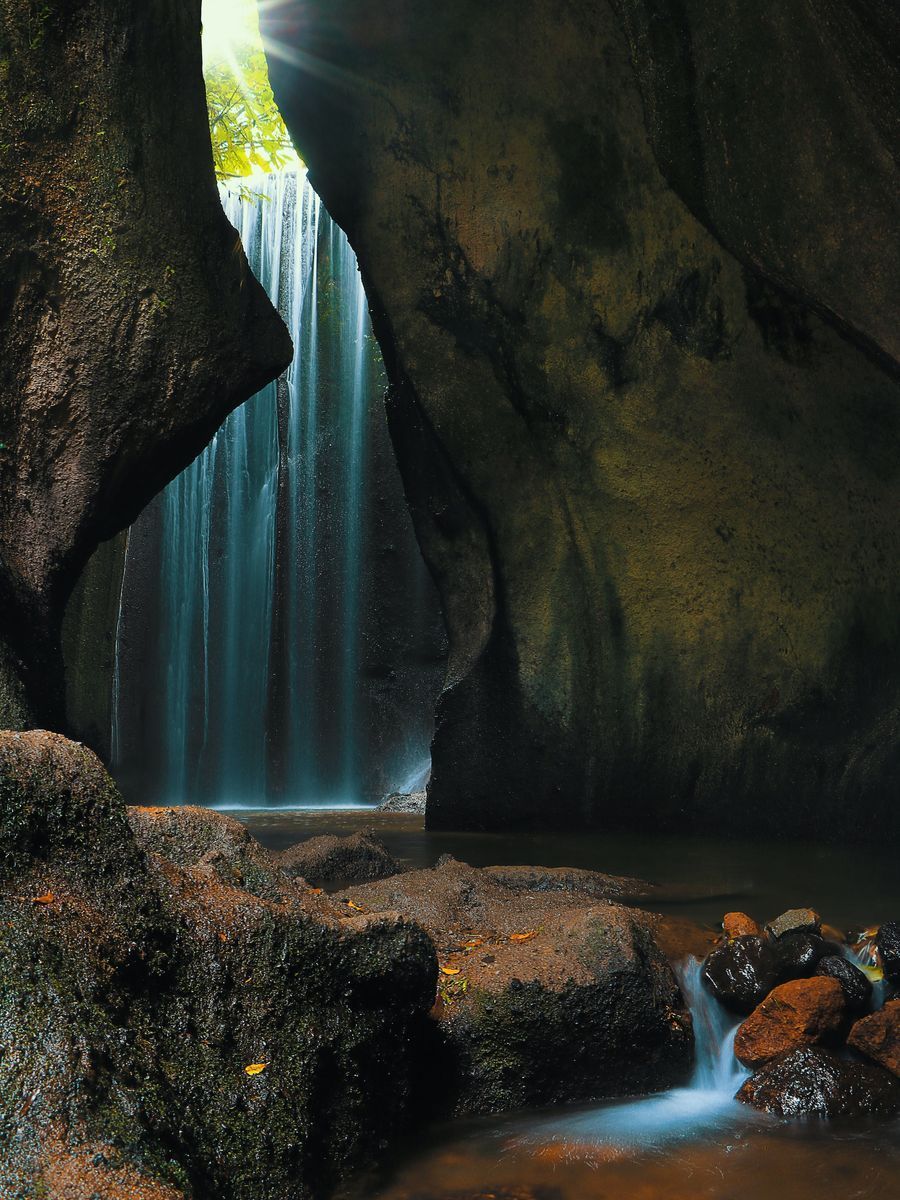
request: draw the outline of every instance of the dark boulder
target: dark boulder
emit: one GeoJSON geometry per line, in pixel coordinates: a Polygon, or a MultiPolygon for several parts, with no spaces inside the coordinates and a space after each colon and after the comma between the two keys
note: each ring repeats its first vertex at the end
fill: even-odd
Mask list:
{"type": "Polygon", "coordinates": [[[866,1115],[894,1116],[900,1109],[900,1082],[886,1070],[874,1064],[850,1061],[829,1050],[807,1046],[793,1051],[767,1064],[744,1084],[737,1094],[737,1099],[762,1111],[789,1118],[808,1116],[833,1117],[866,1115]]]}
{"type": "Polygon", "coordinates": [[[778,967],[780,978],[784,981],[809,977],[814,973],[818,963],[823,957],[834,954],[840,949],[835,944],[827,942],[816,934],[798,931],[788,933],[774,941],[773,950],[778,967]]]}
{"type": "Polygon", "coordinates": [[[893,921],[883,924],[878,931],[875,939],[885,976],[892,982],[900,982],[900,922],[893,921]]]}
{"type": "Polygon", "coordinates": [[[215,813],[132,814],[134,830],[113,784],[93,753],[52,733],[0,734],[0,1023],[4,1052],[0,1057],[0,1196],[126,1197],[130,1199],[302,1200],[329,1194],[349,1170],[370,1165],[419,1117],[420,1039],[427,1035],[436,979],[435,953],[425,932],[392,913],[352,917],[283,874],[235,823],[215,813]]]}
{"type": "Polygon", "coordinates": [[[862,1012],[869,1006],[872,994],[872,986],[864,972],[840,955],[829,954],[820,959],[816,967],[815,974],[836,979],[842,987],[850,1012],[862,1012]]]}
{"type": "Polygon", "coordinates": [[[380,840],[371,832],[358,832],[345,837],[329,835],[318,836],[273,854],[281,870],[291,877],[301,877],[315,883],[367,882],[386,878],[400,871],[400,866],[380,840]]]}
{"type": "Polygon", "coordinates": [[[764,937],[740,936],[712,951],[705,961],[702,976],[705,985],[722,1004],[737,1012],[750,1013],[761,1003],[782,977],[779,961],[771,943],[764,937]]]}

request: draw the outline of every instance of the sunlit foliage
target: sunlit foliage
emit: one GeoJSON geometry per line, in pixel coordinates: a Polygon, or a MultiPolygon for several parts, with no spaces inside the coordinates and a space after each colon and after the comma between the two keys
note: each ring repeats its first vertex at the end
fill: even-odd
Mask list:
{"type": "Polygon", "coordinates": [[[245,187],[241,182],[254,173],[272,171],[299,162],[273,96],[269,82],[267,62],[260,37],[255,5],[251,0],[204,0],[204,70],[213,155],[217,179],[245,187]]]}

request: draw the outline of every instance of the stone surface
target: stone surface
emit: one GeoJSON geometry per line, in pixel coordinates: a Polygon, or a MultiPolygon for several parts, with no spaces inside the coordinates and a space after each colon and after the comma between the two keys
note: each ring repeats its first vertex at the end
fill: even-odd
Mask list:
{"type": "Polygon", "coordinates": [[[730,939],[743,936],[759,936],[762,931],[758,923],[746,914],[739,912],[726,913],[723,919],[722,926],[725,936],[730,939]]]}
{"type": "Polygon", "coordinates": [[[869,1005],[872,995],[872,985],[864,972],[841,955],[828,955],[820,959],[816,967],[815,975],[834,978],[840,983],[850,1011],[855,1012],[864,1011],[869,1005]]]}
{"type": "Polygon", "coordinates": [[[291,877],[300,876],[312,882],[361,882],[382,879],[395,874],[400,870],[400,866],[377,836],[369,832],[358,832],[345,837],[326,835],[312,838],[275,854],[274,857],[281,869],[291,877]]]}
{"type": "Polygon", "coordinates": [[[172,6],[153,0],[132,14],[111,1],[51,0],[37,10],[24,0],[14,0],[0,14],[0,445],[0,607],[4,614],[0,660],[0,727],[41,719],[61,727],[64,717],[61,623],[66,599],[87,557],[99,542],[126,527],[154,493],[196,455],[230,410],[276,376],[292,357],[288,333],[250,272],[234,230],[223,214],[215,186],[201,68],[200,0],[172,6]]]}
{"type": "Polygon", "coordinates": [[[773,938],[781,938],[787,935],[801,933],[818,933],[821,923],[821,918],[814,910],[807,908],[799,908],[786,911],[773,920],[766,924],[766,930],[773,938]]]}
{"type": "Polygon", "coordinates": [[[888,1072],[873,1064],[849,1061],[826,1049],[806,1046],[769,1063],[745,1082],[737,1094],[737,1099],[762,1111],[789,1118],[807,1116],[834,1117],[867,1115],[894,1116],[900,1109],[900,1083],[888,1072]]]}
{"type": "Polygon", "coordinates": [[[880,927],[876,936],[875,941],[885,975],[891,981],[900,982],[900,922],[887,922],[880,927]]]}
{"type": "Polygon", "coordinates": [[[738,1029],[734,1041],[734,1054],[744,1066],[757,1067],[772,1059],[805,1045],[836,1041],[847,1013],[847,1003],[840,983],[834,978],[816,978],[790,981],[775,988],[738,1029]]]}
{"type": "Polygon", "coordinates": [[[856,1022],[851,1030],[847,1040],[850,1046],[887,1069],[895,1076],[900,1076],[900,1000],[889,1000],[882,1009],[869,1015],[856,1022]]]}
{"type": "Polygon", "coordinates": [[[780,980],[779,965],[771,945],[765,937],[742,936],[714,949],[706,959],[703,970],[703,982],[721,1003],[738,1012],[750,1014],[780,980]]]}
{"type": "Polygon", "coordinates": [[[184,810],[176,814],[126,810],[98,760],[88,751],[51,733],[0,734],[0,1040],[5,1048],[0,1060],[0,1192],[3,1196],[165,1200],[214,1196],[219,1200],[306,1200],[329,1193],[350,1168],[371,1165],[419,1114],[420,1047],[427,1038],[436,977],[435,953],[424,932],[395,915],[352,916],[284,875],[234,822],[218,814],[184,810]]]}
{"type": "Polygon", "coordinates": [[[839,952],[839,947],[814,934],[796,932],[786,934],[773,942],[773,950],[778,967],[779,975],[782,980],[804,978],[814,974],[818,963],[822,958],[839,952]]]}
{"type": "Polygon", "coordinates": [[[424,816],[426,805],[426,792],[414,793],[393,793],[384,799],[378,806],[377,811],[416,814],[420,813],[424,816]]]}
{"type": "MultiPolygon", "coordinates": [[[[435,1097],[438,1106],[465,1114],[653,1091],[684,1080],[689,1072],[692,1054],[691,1023],[669,965],[655,943],[652,918],[599,899],[601,875],[593,892],[558,888],[559,874],[548,872],[548,887],[539,869],[528,868],[530,887],[523,872],[495,868],[481,871],[448,857],[434,869],[403,873],[385,881],[349,889],[348,900],[368,912],[388,909],[423,924],[432,938],[440,959],[439,997],[434,1014],[446,1061],[435,1097]]],[[[610,891],[615,894],[620,881],[613,880],[610,891]]]]}
{"type": "MultiPolygon", "coordinates": [[[[759,70],[777,69],[741,31],[756,20],[802,56],[803,72],[783,68],[763,107],[779,119],[755,132],[757,154],[789,157],[790,172],[743,171],[738,212],[755,240],[717,240],[718,223],[661,156],[665,130],[697,87],[677,34],[680,8],[635,0],[550,6],[541,0],[462,1],[440,9],[408,0],[364,1],[291,0],[262,12],[264,32],[303,54],[272,61],[273,88],[317,188],[358,252],[390,378],[389,420],[420,542],[440,588],[451,643],[448,674],[438,713],[427,819],[432,828],[603,825],[721,828],[862,837],[898,832],[900,562],[895,516],[900,500],[900,387],[870,347],[887,343],[859,313],[859,294],[881,322],[898,246],[892,163],[872,146],[885,106],[873,102],[865,53],[846,61],[840,31],[860,23],[831,4],[813,41],[811,8],[796,29],[772,2],[713,20],[697,1],[689,15],[730,53],[728,22],[735,19],[735,60],[716,52],[716,81],[757,91],[759,70]],[[798,248],[813,270],[805,280],[758,246],[771,234],[770,214],[785,215],[777,247],[798,248]],[[860,265],[877,245],[878,268],[840,276],[843,300],[826,284],[837,261],[860,265]],[[822,190],[833,149],[854,189],[822,190]],[[659,10],[650,40],[641,40],[640,8],[659,10]],[[658,57],[675,58],[673,91],[658,57]],[[879,203],[867,200],[876,156],[879,203]]],[[[712,80],[696,99],[698,129],[718,107],[712,80]]],[[[736,199],[722,184],[717,212],[736,199]]]]}

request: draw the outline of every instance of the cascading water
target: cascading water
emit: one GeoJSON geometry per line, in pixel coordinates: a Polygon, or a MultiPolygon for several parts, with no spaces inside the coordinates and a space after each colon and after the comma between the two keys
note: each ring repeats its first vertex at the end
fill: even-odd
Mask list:
{"type": "Polygon", "coordinates": [[[748,1075],[734,1057],[733,1046],[737,1024],[701,983],[701,961],[689,958],[676,972],[692,1017],[695,1042],[695,1067],[689,1084],[657,1095],[623,1103],[613,1102],[583,1112],[551,1118],[526,1135],[521,1141],[555,1142],[624,1148],[656,1147],[679,1140],[695,1138],[699,1133],[726,1125],[734,1121],[751,1119],[746,1108],[733,1098],[748,1075]]]}
{"type": "MultiPolygon", "coordinates": [[[[398,530],[396,513],[370,513],[392,486],[403,506],[398,481],[379,478],[373,445],[386,439],[380,393],[382,367],[370,328],[365,294],[351,246],[301,172],[290,170],[252,181],[253,199],[223,188],[223,207],[240,236],[251,266],[289,326],[296,353],[289,371],[232,414],[200,456],[167,488],[151,513],[132,529],[125,594],[126,630],[116,649],[113,739],[121,772],[129,743],[143,745],[133,759],[161,763],[154,784],[138,789],[145,798],[236,806],[342,804],[376,798],[366,784],[372,711],[386,706],[373,681],[398,674],[379,660],[379,628],[392,614],[362,607],[364,589],[384,595],[393,584],[399,596],[422,595],[423,565],[415,551],[405,510],[398,530]],[[157,670],[153,711],[128,711],[129,677],[157,670]],[[382,551],[394,579],[386,583],[376,552],[382,551]]],[[[395,721],[394,744],[379,743],[388,776],[377,780],[384,791],[426,753],[428,732],[417,727],[401,746],[395,721]]],[[[393,620],[409,627],[423,624],[422,613],[402,612],[393,620]]]]}

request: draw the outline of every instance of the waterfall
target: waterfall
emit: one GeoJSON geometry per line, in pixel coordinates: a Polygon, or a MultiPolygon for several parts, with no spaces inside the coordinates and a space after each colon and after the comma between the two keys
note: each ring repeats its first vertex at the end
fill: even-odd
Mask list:
{"type": "MultiPolygon", "coordinates": [[[[372,445],[388,439],[380,400],[381,368],[356,258],[343,232],[330,218],[302,172],[291,170],[249,181],[254,197],[222,187],[223,209],[239,234],[250,264],[288,325],[296,353],[287,374],[232,413],[200,456],[169,485],[150,513],[136,524],[144,552],[131,551],[123,588],[148,616],[125,616],[131,643],[144,646],[122,666],[118,633],[113,698],[114,765],[125,771],[129,735],[135,760],[159,759],[155,782],[139,788],[146,800],[243,806],[353,803],[378,797],[362,793],[368,732],[360,710],[379,706],[362,681],[362,626],[374,616],[362,609],[363,591],[375,575],[370,491],[396,491],[392,512],[403,508],[399,479],[370,481],[372,445]],[[153,699],[123,721],[129,682],[138,675],[153,699]]],[[[391,529],[392,566],[407,597],[420,593],[422,569],[404,508],[401,529],[391,529]]],[[[414,729],[384,771],[407,769],[424,754],[429,736],[414,729]]],[[[377,633],[364,641],[370,658],[377,633]]],[[[370,675],[390,675],[380,664],[370,675]]]]}
{"type": "Polygon", "coordinates": [[[702,962],[690,957],[675,970],[691,1015],[695,1041],[695,1064],[688,1085],[641,1099],[607,1103],[590,1110],[548,1118],[518,1140],[527,1145],[548,1142],[639,1149],[690,1139],[748,1118],[747,1109],[733,1098],[749,1073],[740,1066],[733,1054],[734,1037],[739,1024],[702,985],[702,962]]]}

